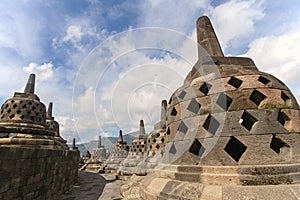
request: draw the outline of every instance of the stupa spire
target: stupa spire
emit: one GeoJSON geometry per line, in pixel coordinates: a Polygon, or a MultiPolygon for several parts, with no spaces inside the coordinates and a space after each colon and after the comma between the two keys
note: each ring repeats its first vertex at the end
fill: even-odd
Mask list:
{"type": "Polygon", "coordinates": [[[162,100],[161,107],[161,122],[165,123],[166,121],[166,115],[167,105],[167,101],[166,100],[162,100]]]}
{"type": "Polygon", "coordinates": [[[102,144],[101,143],[101,136],[99,136],[98,144],[98,148],[101,148],[102,144]]]}
{"type": "Polygon", "coordinates": [[[35,86],[35,74],[30,74],[30,75],[27,82],[26,86],[24,90],[24,93],[34,94],[35,86]]]}
{"type": "Polygon", "coordinates": [[[53,103],[51,102],[50,101],[48,108],[46,117],[49,118],[53,117],[52,116],[53,103]]]}
{"type": "Polygon", "coordinates": [[[143,120],[140,120],[140,128],[139,133],[140,135],[144,135],[145,133],[145,129],[143,120]]]}
{"type": "Polygon", "coordinates": [[[119,134],[118,142],[123,142],[123,140],[122,129],[121,131],[120,129],[119,134]]]}
{"type": "MultiPolygon", "coordinates": [[[[211,56],[217,56],[224,57],[222,50],[214,30],[212,25],[208,17],[206,16],[201,16],[197,21],[197,39],[198,45],[199,45],[206,50],[207,53],[211,56]]],[[[199,58],[202,53],[201,50],[202,49],[198,47],[198,52],[199,58]]]]}

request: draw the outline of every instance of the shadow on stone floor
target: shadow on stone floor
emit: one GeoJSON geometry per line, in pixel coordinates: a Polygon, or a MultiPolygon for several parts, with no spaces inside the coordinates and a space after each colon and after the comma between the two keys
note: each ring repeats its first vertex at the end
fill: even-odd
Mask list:
{"type": "MultiPolygon", "coordinates": [[[[99,174],[97,173],[90,172],[84,171],[79,171],[78,176],[78,181],[71,191],[69,191],[62,195],[61,199],[64,200],[97,200],[102,194],[105,186],[107,182],[105,178],[99,174]]],[[[109,180],[109,182],[113,182],[113,180],[109,180]]]]}

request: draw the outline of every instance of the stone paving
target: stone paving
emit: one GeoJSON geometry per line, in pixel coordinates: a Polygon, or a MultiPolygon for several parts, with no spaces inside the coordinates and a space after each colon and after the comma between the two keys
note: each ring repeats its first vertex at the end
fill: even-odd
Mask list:
{"type": "Polygon", "coordinates": [[[115,180],[114,176],[110,174],[100,174],[93,172],[83,171],[79,171],[78,177],[78,181],[71,191],[65,193],[61,198],[63,200],[117,200],[121,200],[122,198],[119,192],[120,188],[123,183],[123,181],[119,180],[115,180]]]}

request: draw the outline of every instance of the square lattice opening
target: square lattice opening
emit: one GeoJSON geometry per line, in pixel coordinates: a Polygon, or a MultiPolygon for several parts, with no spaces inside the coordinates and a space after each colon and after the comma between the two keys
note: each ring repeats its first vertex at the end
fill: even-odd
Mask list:
{"type": "Polygon", "coordinates": [[[216,102],[220,107],[226,111],[228,111],[229,108],[232,103],[232,99],[224,93],[221,93],[218,98],[216,102]]]}
{"type": "Polygon", "coordinates": [[[254,90],[251,94],[249,99],[253,102],[258,106],[259,106],[262,101],[268,97],[266,96],[257,90],[254,90]]]}
{"type": "Polygon", "coordinates": [[[243,81],[235,77],[231,77],[229,81],[228,80],[228,84],[229,84],[236,88],[237,89],[240,87],[243,82],[243,81]]]}
{"type": "Polygon", "coordinates": [[[244,152],[246,151],[247,147],[247,146],[243,144],[243,143],[233,136],[231,136],[230,139],[226,145],[224,149],[231,157],[232,158],[237,162],[239,162],[240,159],[244,152]]]}
{"type": "Polygon", "coordinates": [[[252,131],[251,130],[256,121],[259,121],[249,113],[246,111],[244,111],[240,121],[242,126],[246,128],[248,131],[252,131]]]}
{"type": "Polygon", "coordinates": [[[204,82],[200,87],[199,90],[200,91],[204,94],[207,95],[212,86],[211,84],[207,83],[204,82]]]}
{"type": "Polygon", "coordinates": [[[203,125],[203,129],[204,128],[209,132],[212,134],[215,134],[217,131],[220,125],[220,124],[212,115],[208,115],[208,116],[205,121],[203,125]]]}
{"type": "Polygon", "coordinates": [[[275,134],[274,134],[271,141],[270,146],[270,148],[278,154],[280,153],[280,149],[284,147],[291,147],[288,144],[279,138],[276,137],[275,134]]]}
{"type": "Polygon", "coordinates": [[[196,114],[197,114],[201,107],[201,104],[200,104],[194,99],[193,98],[187,108],[188,110],[196,114]]]}
{"type": "Polygon", "coordinates": [[[198,139],[195,139],[195,140],[191,146],[189,150],[190,153],[192,153],[197,156],[201,157],[203,154],[205,150],[204,146],[200,143],[198,139]]]}

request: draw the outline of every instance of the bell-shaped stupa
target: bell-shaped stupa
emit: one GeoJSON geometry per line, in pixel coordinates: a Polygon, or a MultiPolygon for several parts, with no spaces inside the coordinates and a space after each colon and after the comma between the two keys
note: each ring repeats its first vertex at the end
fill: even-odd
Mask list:
{"type": "Polygon", "coordinates": [[[299,198],[300,182],[300,113],[299,106],[294,96],[285,84],[270,74],[259,71],[250,58],[234,57],[225,57],[223,53],[211,23],[207,17],[200,17],[197,22],[198,53],[199,59],[186,78],[183,86],[176,90],[168,102],[166,129],[167,141],[164,151],[161,167],[155,172],[137,181],[139,183],[124,186],[122,192],[125,198],[132,196],[144,198],[163,199],[293,199],[299,198]],[[139,191],[133,195],[126,191],[139,191]]]}

